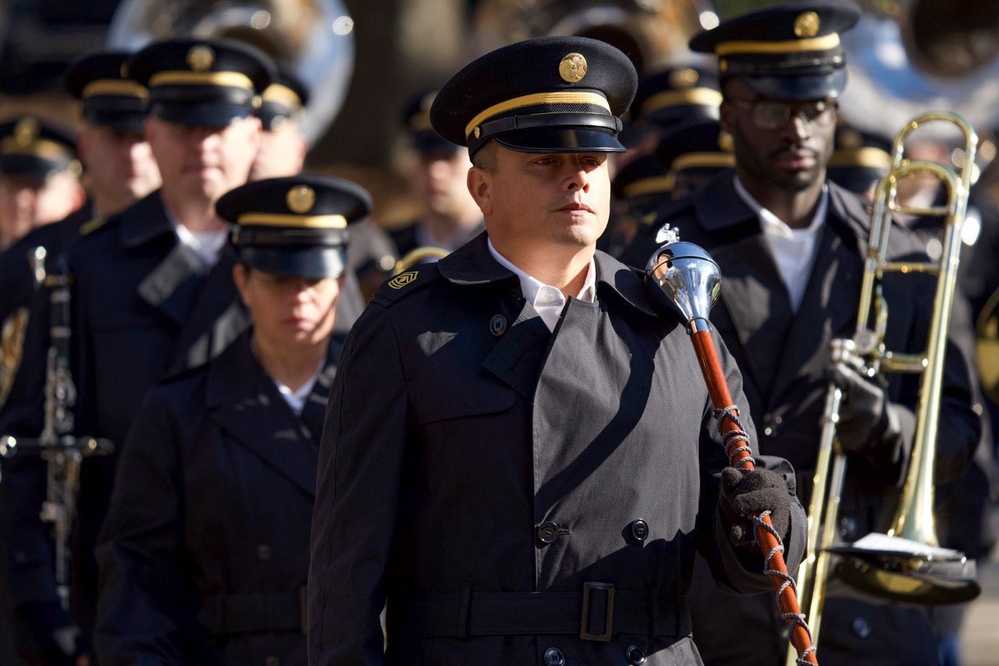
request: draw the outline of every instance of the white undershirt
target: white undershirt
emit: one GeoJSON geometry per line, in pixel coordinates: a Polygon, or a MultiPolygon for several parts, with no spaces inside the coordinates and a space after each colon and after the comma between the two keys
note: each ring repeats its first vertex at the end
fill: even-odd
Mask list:
{"type": "Polygon", "coordinates": [[[216,263],[220,252],[227,240],[229,231],[225,229],[219,231],[203,232],[192,232],[183,224],[175,223],[176,232],[180,241],[195,253],[201,265],[202,270],[207,271],[216,263]]]}
{"type": "Polygon", "coordinates": [[[325,356],[320,362],[311,378],[304,383],[297,391],[293,391],[288,387],[282,383],[272,378],[272,380],[283,398],[295,414],[300,416],[310,393],[314,385],[326,364],[325,356]]]}
{"type": "Polygon", "coordinates": [[[793,229],[764,207],[747,191],[736,176],[734,182],[736,191],[740,197],[758,216],[765,239],[770,249],[789,296],[793,312],[797,312],[806,289],[814,259],[816,242],[825,220],[828,206],[828,190],[824,184],[815,215],[809,226],[803,229],[793,229]]]}
{"type": "MultiPolygon", "coordinates": [[[[534,307],[550,331],[554,330],[567,301],[561,290],[556,287],[545,284],[518,268],[497,252],[490,239],[487,239],[488,248],[491,254],[500,264],[514,273],[520,279],[523,295],[534,307]]],[[[595,298],[595,261],[591,258],[584,283],[576,298],[581,301],[592,303],[595,298]]]]}

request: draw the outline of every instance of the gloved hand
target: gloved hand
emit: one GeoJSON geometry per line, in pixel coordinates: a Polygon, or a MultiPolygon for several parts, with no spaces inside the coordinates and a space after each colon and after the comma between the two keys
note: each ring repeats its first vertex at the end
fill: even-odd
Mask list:
{"type": "Polygon", "coordinates": [[[37,601],[19,605],[17,609],[17,617],[24,622],[34,641],[34,651],[43,659],[44,663],[59,666],[77,666],[82,660],[86,661],[86,647],[81,637],[80,628],[76,625],[68,612],[56,601],[37,601]]]}
{"type": "Polygon", "coordinates": [[[833,362],[826,369],[826,378],[840,388],[843,394],[836,433],[843,450],[849,455],[863,454],[874,463],[888,463],[895,457],[901,437],[901,426],[886,395],[886,390],[872,379],[866,377],[848,363],[833,362]]]}
{"type": "Polygon", "coordinates": [[[759,468],[745,475],[739,469],[729,467],[722,470],[720,492],[718,504],[721,517],[731,542],[738,547],[748,550],[756,551],[754,515],[769,510],[771,521],[780,538],[785,539],[789,528],[791,500],[787,485],[781,476],[767,469],[759,468]]]}

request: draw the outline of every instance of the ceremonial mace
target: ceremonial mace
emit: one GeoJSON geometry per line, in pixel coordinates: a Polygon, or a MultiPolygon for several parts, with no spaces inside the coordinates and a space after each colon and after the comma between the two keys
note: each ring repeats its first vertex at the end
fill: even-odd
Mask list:
{"type": "MultiPolygon", "coordinates": [[[[666,226],[657,237],[657,242],[664,243],[650,258],[646,272],[649,279],[654,280],[685,318],[698,361],[719,423],[730,465],[746,475],[755,469],[747,434],[742,428],[737,408],[732,400],[711,334],[708,315],[718,296],[720,288],[720,270],[707,252],[696,244],[680,241],[677,231],[666,226]]],[[[764,572],[771,578],[782,617],[788,625],[788,637],[798,654],[797,665],[818,664],[810,632],[799,606],[794,581],[787,569],[780,537],[774,528],[768,512],[754,515],[756,540],[765,559],[764,572]]]]}

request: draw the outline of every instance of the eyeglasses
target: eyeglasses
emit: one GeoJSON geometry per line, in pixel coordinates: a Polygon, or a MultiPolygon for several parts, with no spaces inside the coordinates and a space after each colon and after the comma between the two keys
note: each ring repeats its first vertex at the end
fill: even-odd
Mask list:
{"type": "Polygon", "coordinates": [[[833,121],[834,117],[833,111],[838,108],[838,103],[835,99],[818,100],[799,103],[788,103],[769,100],[748,100],[730,97],[727,101],[743,105],[751,109],[753,122],[759,130],[775,130],[783,127],[794,117],[800,118],[807,124],[812,125],[827,126],[833,121]]]}

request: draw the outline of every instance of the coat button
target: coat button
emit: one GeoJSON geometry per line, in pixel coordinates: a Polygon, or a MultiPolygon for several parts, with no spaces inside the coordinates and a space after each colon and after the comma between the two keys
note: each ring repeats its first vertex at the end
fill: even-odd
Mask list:
{"type": "Polygon", "coordinates": [[[871,635],[871,629],[870,625],[866,619],[861,617],[857,617],[851,623],[851,631],[857,638],[866,639],[871,635]]]}
{"type": "Polygon", "coordinates": [[[546,521],[539,525],[536,530],[537,537],[540,542],[544,544],[550,544],[557,540],[559,536],[559,529],[558,524],[552,521],[546,521]]]}
{"type": "Polygon", "coordinates": [[[260,561],[266,561],[270,559],[272,554],[271,548],[267,545],[259,545],[257,548],[257,556],[260,561]]]}
{"type": "Polygon", "coordinates": [[[544,661],[546,666],[565,666],[566,660],[561,650],[553,647],[552,648],[548,648],[544,654],[544,661]]]}
{"type": "Polygon", "coordinates": [[[507,320],[505,316],[497,314],[492,317],[489,325],[490,331],[493,335],[498,337],[503,335],[507,328],[507,320]]]}
{"type": "Polygon", "coordinates": [[[631,535],[636,541],[641,542],[645,541],[649,534],[649,527],[646,521],[638,519],[631,523],[630,528],[631,535]]]}
{"type": "Polygon", "coordinates": [[[626,649],[625,654],[629,664],[636,666],[646,663],[646,655],[642,649],[637,646],[631,645],[626,649]]]}

